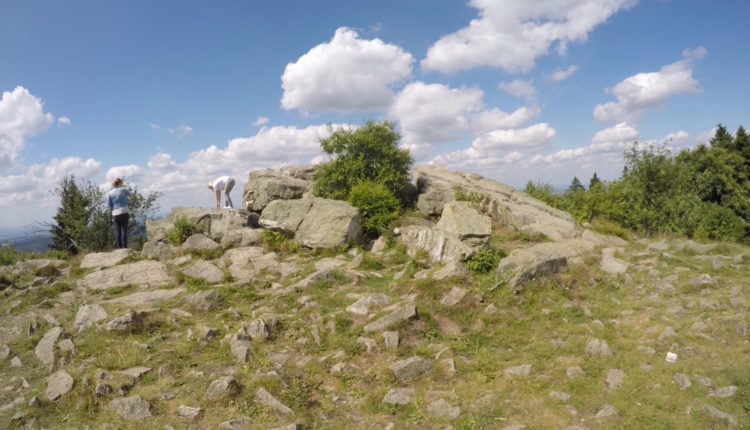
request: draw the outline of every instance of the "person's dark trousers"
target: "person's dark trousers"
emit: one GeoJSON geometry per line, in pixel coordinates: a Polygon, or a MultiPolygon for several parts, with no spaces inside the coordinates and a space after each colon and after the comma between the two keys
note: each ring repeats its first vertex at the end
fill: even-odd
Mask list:
{"type": "Polygon", "coordinates": [[[116,238],[117,248],[127,248],[128,222],[129,224],[129,213],[124,213],[113,217],[114,219],[116,234],[116,238]]]}

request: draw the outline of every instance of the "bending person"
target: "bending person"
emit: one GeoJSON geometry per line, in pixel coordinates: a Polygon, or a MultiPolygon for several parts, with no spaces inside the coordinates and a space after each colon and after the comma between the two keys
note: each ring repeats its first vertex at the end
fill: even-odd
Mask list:
{"type": "Polygon", "coordinates": [[[208,188],[215,192],[216,202],[216,208],[220,208],[221,199],[222,191],[223,191],[226,198],[225,203],[225,208],[234,208],[233,203],[230,196],[230,193],[233,188],[235,184],[235,180],[231,177],[227,176],[221,176],[216,179],[208,184],[208,188]]]}
{"type": "Polygon", "coordinates": [[[123,187],[123,179],[117,178],[113,183],[113,188],[108,195],[108,205],[111,210],[116,232],[116,242],[117,248],[127,248],[129,216],[129,190],[123,187]]]}

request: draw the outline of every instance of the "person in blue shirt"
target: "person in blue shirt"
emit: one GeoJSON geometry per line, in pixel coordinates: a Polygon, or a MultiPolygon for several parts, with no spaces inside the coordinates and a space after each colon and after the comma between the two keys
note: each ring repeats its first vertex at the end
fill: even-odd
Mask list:
{"type": "Polygon", "coordinates": [[[127,248],[127,241],[129,217],[129,210],[128,206],[129,200],[129,190],[123,187],[123,179],[117,178],[113,183],[113,188],[108,195],[108,205],[111,210],[116,232],[116,238],[117,248],[127,248]]]}

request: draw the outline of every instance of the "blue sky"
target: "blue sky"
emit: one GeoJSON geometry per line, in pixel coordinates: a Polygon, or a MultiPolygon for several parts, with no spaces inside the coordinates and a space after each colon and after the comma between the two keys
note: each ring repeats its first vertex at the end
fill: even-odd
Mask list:
{"type": "Polygon", "coordinates": [[[369,119],[394,121],[417,161],[481,174],[519,188],[529,180],[565,185],[576,175],[586,183],[594,171],[607,180],[619,177],[623,149],[633,142],[667,142],[675,152],[705,141],[719,121],[734,131],[740,125],[750,126],[750,52],[745,28],[750,4],[742,0],[551,0],[532,2],[523,0],[235,1],[18,1],[0,1],[0,214],[0,227],[49,220],[58,204],[51,192],[60,178],[71,173],[103,185],[118,175],[144,190],[161,190],[164,209],[175,205],[210,206],[213,201],[204,184],[222,173],[237,177],[240,190],[252,170],[324,161],[317,141],[329,133],[327,125],[356,126],[369,119]]]}

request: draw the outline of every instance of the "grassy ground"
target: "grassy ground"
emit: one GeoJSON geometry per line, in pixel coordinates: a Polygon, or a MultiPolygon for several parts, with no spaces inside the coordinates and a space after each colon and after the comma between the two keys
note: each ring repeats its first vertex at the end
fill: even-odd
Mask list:
{"type": "MultiPolygon", "coordinates": [[[[750,285],[750,249],[732,243],[697,251],[679,240],[668,240],[664,250],[651,247],[655,241],[635,241],[617,255],[631,264],[627,275],[611,276],[600,272],[595,257],[557,278],[532,284],[519,294],[496,288],[493,275],[470,275],[441,282],[410,277],[426,267],[425,261],[413,261],[397,248],[380,257],[366,254],[356,276],[343,269],[332,280],[283,296],[264,296],[270,282],[210,286],[187,278],[177,279],[190,293],[214,289],[226,299],[226,305],[209,312],[198,311],[179,298],[150,307],[145,324],[136,333],[116,334],[93,328],[77,336],[71,328],[78,306],[138,292],[135,286],[94,294],[77,290],[73,281],[10,298],[22,301],[0,323],[42,321],[40,330],[28,337],[25,329],[8,345],[25,367],[11,370],[8,359],[0,361],[0,406],[23,396],[23,403],[0,413],[0,428],[16,428],[35,419],[35,428],[144,428],[218,428],[218,423],[241,416],[251,417],[257,429],[295,422],[309,429],[382,428],[391,422],[398,428],[499,429],[518,422],[532,429],[553,429],[576,425],[592,429],[685,429],[730,428],[726,422],[712,417],[704,410],[707,404],[735,417],[739,428],[750,428],[750,348],[747,332],[750,285]],[[76,380],[72,392],[53,403],[44,399],[47,373],[32,354],[35,345],[50,325],[38,318],[46,312],[54,314],[78,349],[60,365],[76,380]],[[380,333],[364,333],[363,326],[371,320],[344,311],[363,294],[388,294],[394,304],[413,296],[420,318],[399,324],[400,345],[396,351],[386,350],[380,333]],[[150,403],[153,417],[138,423],[126,423],[105,407],[117,394],[96,398],[92,391],[102,370],[112,376],[107,381],[115,391],[140,396],[150,403]],[[268,340],[254,343],[249,363],[237,366],[225,338],[254,318],[273,314],[279,321],[268,340]],[[434,370],[413,382],[398,383],[389,368],[393,362],[416,355],[430,360],[434,370]],[[224,375],[234,375],[243,387],[238,395],[216,400],[203,399],[210,382],[224,375]],[[284,417],[256,402],[254,394],[261,386],[294,411],[294,416],[284,417]],[[416,402],[402,407],[382,404],[386,392],[395,387],[413,387],[416,402]],[[461,409],[457,419],[439,419],[430,414],[428,405],[440,398],[461,409]],[[612,357],[586,355],[586,344],[594,338],[606,341],[613,353],[612,357]],[[470,290],[456,306],[444,306],[439,300],[455,286],[470,290]],[[193,423],[176,415],[180,405],[203,407],[206,413],[193,423]],[[135,382],[117,372],[137,365],[153,369],[135,382]],[[625,373],[621,388],[611,389],[606,384],[607,373],[615,368],[625,373]],[[524,364],[532,365],[529,376],[506,376],[503,369],[524,364]],[[711,390],[736,385],[738,393],[728,398],[711,397],[711,390]],[[673,378],[678,373],[690,376],[693,385],[682,391],[673,378]],[[370,336],[379,346],[369,353],[356,339],[370,336]],[[614,416],[597,420],[596,415],[607,404],[618,410],[614,416]],[[218,336],[209,340],[200,337],[204,327],[216,328],[218,336]],[[571,380],[565,371],[576,366],[583,372],[571,380]],[[27,405],[34,395],[43,400],[41,408],[27,405]],[[711,388],[701,385],[695,375],[710,378],[711,388]],[[669,326],[677,335],[658,340],[669,326]],[[677,353],[677,362],[666,362],[667,351],[677,353]],[[190,312],[191,317],[171,312],[177,308],[190,312]],[[26,415],[15,422],[10,417],[20,412],[26,415]]],[[[492,242],[496,248],[506,250],[544,240],[498,233],[492,242]]],[[[313,260],[331,256],[292,250],[281,259],[292,260],[310,274],[313,260]]],[[[109,320],[126,313],[128,309],[106,304],[109,320]]],[[[297,280],[269,279],[287,285],[297,280]]],[[[388,313],[380,310],[372,318],[388,313]]]]}

